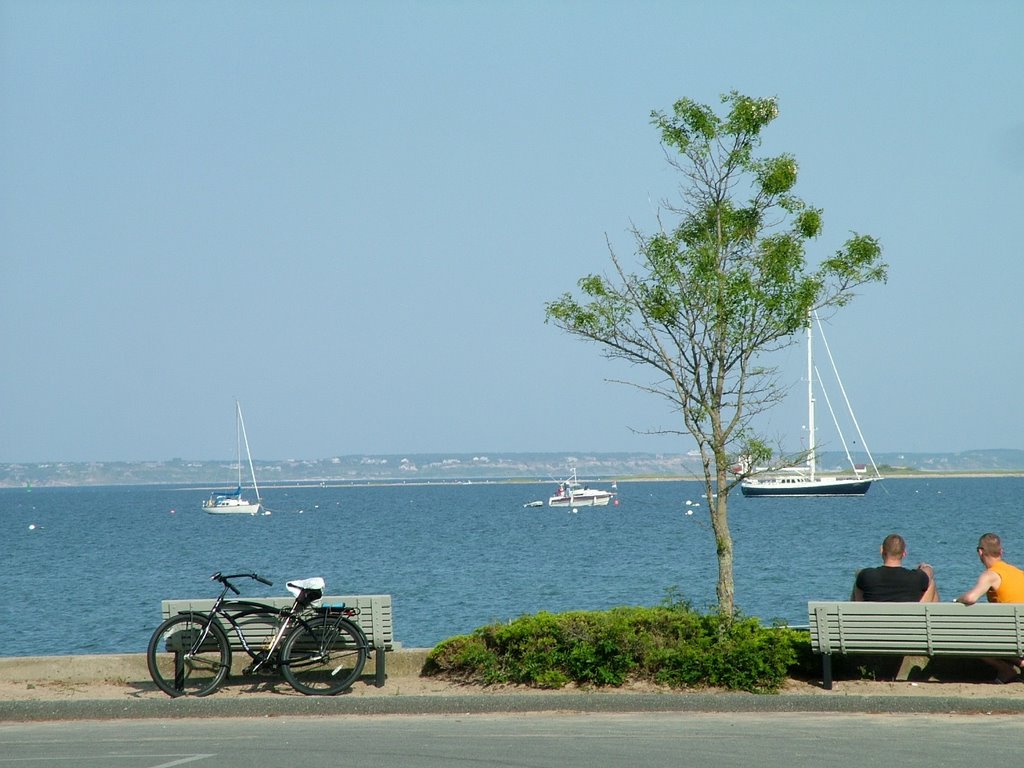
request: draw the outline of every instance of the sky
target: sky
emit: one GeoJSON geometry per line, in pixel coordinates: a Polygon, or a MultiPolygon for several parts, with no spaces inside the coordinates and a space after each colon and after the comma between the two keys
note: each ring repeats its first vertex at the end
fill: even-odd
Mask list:
{"type": "MultiPolygon", "coordinates": [[[[0,462],[194,460],[231,458],[235,450],[234,400],[241,401],[253,457],[264,460],[368,454],[555,452],[687,452],[692,439],[649,432],[682,427],[663,402],[612,379],[649,380],[645,371],[606,360],[599,349],[545,323],[544,307],[588,274],[610,272],[609,243],[628,266],[637,266],[631,227],[654,232],[661,203],[677,199],[681,177],[668,164],[649,115],[685,97],[716,106],[727,91],[778,99],[780,115],[764,134],[763,154],[792,153],[801,165],[797,194],[824,211],[824,234],[808,249],[809,266],[835,252],[853,231],[878,237],[890,268],[888,284],[870,286],[828,322],[828,339],[865,438],[873,452],[1024,448],[1024,410],[1021,406],[1024,265],[1019,238],[1024,194],[1023,3],[1000,1],[774,2],[206,2],[0,0],[0,462]]],[[[793,347],[777,359],[793,393],[769,416],[764,429],[794,446],[804,424],[802,351],[793,347]]]]}

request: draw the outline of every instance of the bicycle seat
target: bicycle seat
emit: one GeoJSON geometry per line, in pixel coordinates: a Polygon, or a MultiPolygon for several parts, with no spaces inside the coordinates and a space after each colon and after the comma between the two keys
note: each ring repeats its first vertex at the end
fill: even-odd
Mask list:
{"type": "Polygon", "coordinates": [[[306,590],[323,591],[325,584],[323,577],[314,577],[310,578],[290,581],[286,583],[286,588],[297,598],[302,590],[306,590]]]}

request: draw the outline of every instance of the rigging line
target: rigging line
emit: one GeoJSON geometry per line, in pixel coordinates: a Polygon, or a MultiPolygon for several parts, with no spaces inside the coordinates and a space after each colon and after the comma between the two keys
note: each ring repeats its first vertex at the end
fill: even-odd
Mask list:
{"type": "MultiPolygon", "coordinates": [[[[239,403],[236,399],[236,405],[238,420],[240,426],[241,434],[244,440],[251,475],[256,496],[257,502],[261,502],[260,492],[257,485],[255,473],[250,450],[245,430],[244,421],[239,403]]],[[[241,465],[239,456],[239,466],[241,465]]]]}
{"type": "Polygon", "coordinates": [[[880,473],[874,460],[867,443],[863,436],[857,419],[854,413],[834,360],[831,350],[824,333],[822,324],[817,312],[815,310],[814,314],[819,330],[819,335],[824,345],[827,354],[829,358],[832,369],[841,392],[848,412],[855,428],[859,439],[867,455],[873,469],[876,477],[880,477],[880,473]]]}
{"type": "Polygon", "coordinates": [[[848,460],[855,473],[856,471],[856,466],[849,451],[846,440],[832,404],[817,366],[814,366],[814,374],[819,384],[819,388],[830,412],[834,426],[837,431],[848,460]]]}

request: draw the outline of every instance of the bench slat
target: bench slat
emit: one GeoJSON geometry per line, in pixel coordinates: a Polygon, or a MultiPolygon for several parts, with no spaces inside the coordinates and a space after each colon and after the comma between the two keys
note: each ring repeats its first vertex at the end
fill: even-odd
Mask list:
{"type": "MultiPolygon", "coordinates": [[[[359,614],[350,618],[358,624],[374,647],[381,643],[385,649],[392,650],[394,645],[392,626],[391,595],[361,595],[359,596],[324,596],[320,601],[323,606],[342,605],[359,610],[359,614]]],[[[162,614],[164,619],[178,613],[191,611],[210,612],[215,601],[211,599],[170,599],[161,601],[162,614]]],[[[293,604],[293,597],[246,597],[247,601],[262,603],[277,608],[287,608],[293,604]]]]}

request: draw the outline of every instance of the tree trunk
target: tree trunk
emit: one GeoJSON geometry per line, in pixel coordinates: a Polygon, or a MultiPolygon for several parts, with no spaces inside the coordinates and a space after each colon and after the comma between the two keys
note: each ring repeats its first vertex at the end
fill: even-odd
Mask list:
{"type": "MultiPolygon", "coordinates": [[[[718,579],[716,591],[720,615],[732,616],[734,612],[733,544],[729,528],[727,511],[728,499],[726,493],[715,494],[713,501],[710,505],[712,529],[715,537],[718,563],[718,579]]],[[[727,488],[727,479],[720,468],[717,472],[717,489],[727,488]]]]}

